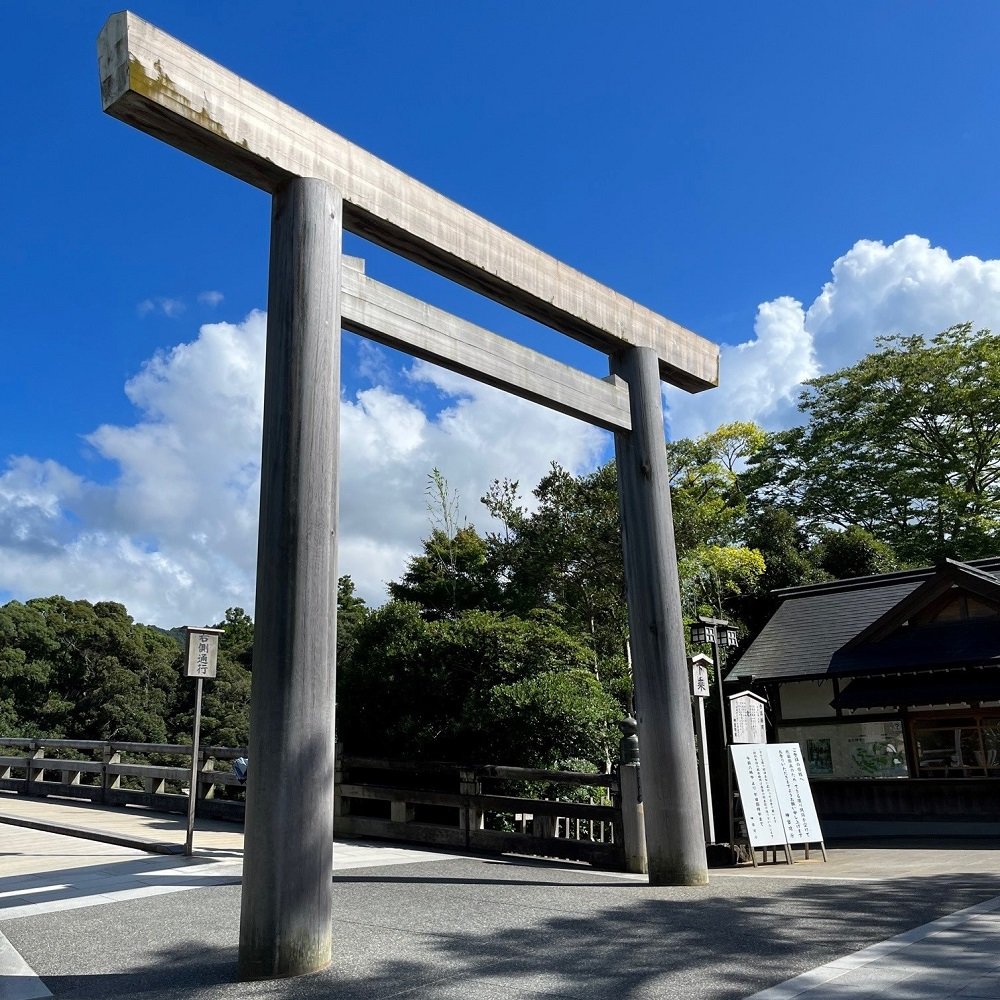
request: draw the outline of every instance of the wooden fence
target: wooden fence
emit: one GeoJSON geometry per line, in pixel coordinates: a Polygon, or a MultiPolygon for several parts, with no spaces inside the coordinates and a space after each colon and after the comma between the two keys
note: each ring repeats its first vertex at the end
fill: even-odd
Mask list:
{"type": "Polygon", "coordinates": [[[370,836],[475,850],[506,852],[584,861],[599,867],[621,869],[625,863],[617,775],[542,770],[492,765],[470,766],[392,761],[346,755],[339,757],[335,788],[335,830],[342,835],[370,836]],[[572,801],[574,791],[584,787],[588,799],[595,790],[605,793],[606,802],[572,801]]]}
{"type": "MultiPolygon", "coordinates": [[[[159,811],[187,813],[192,749],[189,745],[35,739],[0,737],[0,789],[35,796],[56,796],[76,798],[109,805],[138,805],[159,811]]],[[[196,815],[241,821],[244,813],[242,795],[232,798],[218,795],[220,789],[239,788],[239,782],[227,764],[220,769],[215,765],[246,755],[246,749],[204,746],[199,751],[196,815]]]]}
{"type": "MultiPolygon", "coordinates": [[[[471,766],[394,761],[337,754],[334,831],[337,835],[373,837],[471,850],[505,852],[583,861],[602,868],[623,869],[625,857],[618,775],[529,769],[494,765],[471,766]]],[[[0,790],[35,796],[64,796],[110,805],[137,805],[159,811],[187,813],[191,745],[0,738],[0,790]]],[[[228,762],[247,755],[246,748],[204,746],[199,752],[196,816],[243,821],[244,793],[228,762]]],[[[308,779],[303,779],[303,794],[308,794],[308,779]]]]}

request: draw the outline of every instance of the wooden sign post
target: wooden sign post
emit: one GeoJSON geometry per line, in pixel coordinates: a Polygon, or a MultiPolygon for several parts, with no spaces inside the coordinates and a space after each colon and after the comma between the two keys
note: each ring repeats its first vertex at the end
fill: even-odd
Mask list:
{"type": "Polygon", "coordinates": [[[710,695],[710,689],[708,668],[712,665],[712,659],[704,654],[700,653],[690,657],[692,695],[695,703],[695,723],[699,760],[699,775],[703,818],[706,844],[716,844],[714,813],[711,797],[711,781],[709,763],[709,749],[706,737],[705,699],[710,695]]]}
{"type": "Polygon", "coordinates": [[[196,804],[199,790],[199,751],[203,680],[216,678],[219,637],[225,630],[203,627],[185,626],[187,644],[185,662],[185,676],[196,678],[195,713],[193,727],[191,773],[189,790],[185,847],[185,856],[193,856],[193,836],[196,804]]]}

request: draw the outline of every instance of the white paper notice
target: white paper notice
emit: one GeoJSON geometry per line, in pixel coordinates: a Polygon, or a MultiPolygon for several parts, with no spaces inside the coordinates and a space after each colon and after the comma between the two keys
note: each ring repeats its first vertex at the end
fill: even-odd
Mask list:
{"type": "Polygon", "coordinates": [[[769,762],[788,844],[821,842],[823,838],[800,748],[798,743],[769,744],[769,762]]]}
{"type": "Polygon", "coordinates": [[[798,743],[782,744],[734,745],[730,747],[749,840],[752,847],[822,842],[823,837],[798,743]]]}
{"type": "Polygon", "coordinates": [[[730,746],[749,840],[752,847],[760,847],[787,843],[778,799],[768,764],[768,745],[743,744],[730,746]]]}

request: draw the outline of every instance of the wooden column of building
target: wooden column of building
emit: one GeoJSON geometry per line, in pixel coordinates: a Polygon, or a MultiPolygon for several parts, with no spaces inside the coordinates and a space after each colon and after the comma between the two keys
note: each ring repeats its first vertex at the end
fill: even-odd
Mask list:
{"type": "Polygon", "coordinates": [[[633,346],[612,356],[611,371],[629,384],[632,431],[615,433],[615,444],[636,706],[648,872],[651,885],[701,885],[709,881],[701,812],[684,635],[665,446],[659,365],[654,349],[633,346]]]}
{"type": "Polygon", "coordinates": [[[256,979],[299,975],[325,967],[331,960],[332,861],[336,626],[336,564],[342,202],[337,190],[322,180],[295,178],[279,188],[273,195],[255,632],[239,968],[241,979],[256,979]]]}

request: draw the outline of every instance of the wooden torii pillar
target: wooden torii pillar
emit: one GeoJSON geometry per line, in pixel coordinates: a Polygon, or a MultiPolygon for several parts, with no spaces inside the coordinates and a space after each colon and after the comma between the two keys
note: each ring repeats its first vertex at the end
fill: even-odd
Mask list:
{"type": "Polygon", "coordinates": [[[333,726],[335,654],[339,333],[341,325],[615,431],[638,719],[650,883],[698,885],[707,881],[662,421],[661,378],[694,393],[718,385],[718,347],[552,258],[376,158],[127,11],[110,16],[97,42],[104,111],[271,194],[273,201],[250,756],[239,965],[243,979],[298,975],[327,966],[331,957],[333,726]],[[609,355],[612,375],[605,383],[402,296],[340,264],[341,227],[444,275],[609,355]]]}

